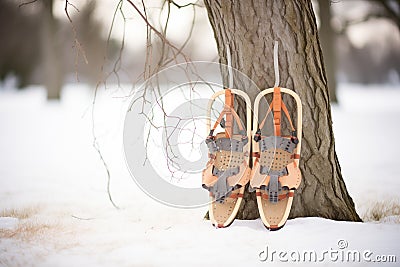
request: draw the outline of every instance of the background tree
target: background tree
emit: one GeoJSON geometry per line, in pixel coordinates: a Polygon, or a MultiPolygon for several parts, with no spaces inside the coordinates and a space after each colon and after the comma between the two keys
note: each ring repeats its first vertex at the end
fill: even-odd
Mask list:
{"type": "MultiPolygon", "coordinates": [[[[360,221],[351,198],[347,191],[335,150],[329,95],[327,85],[326,72],[324,67],[316,23],[311,1],[303,0],[265,1],[261,0],[237,1],[204,0],[217,43],[220,62],[226,64],[226,46],[228,44],[232,55],[232,66],[247,74],[256,84],[260,88],[272,87],[274,81],[273,60],[273,44],[275,40],[279,41],[280,50],[279,57],[281,78],[280,86],[292,88],[299,94],[303,102],[303,135],[302,158],[300,167],[303,175],[303,181],[295,196],[293,206],[290,217],[315,216],[339,220],[360,221]]],[[[245,206],[239,213],[238,217],[244,219],[253,219],[258,217],[255,201],[254,194],[247,193],[244,198],[245,206]]]]}
{"type": "Polygon", "coordinates": [[[372,1],[360,1],[342,2],[341,6],[332,1],[331,8],[333,18],[332,22],[333,34],[336,38],[335,47],[337,57],[337,72],[342,81],[354,83],[370,84],[377,83],[398,83],[400,75],[400,41],[399,37],[400,5],[400,1],[396,0],[376,0],[372,1]],[[351,37],[351,33],[356,31],[363,31],[368,34],[363,35],[364,42],[356,44],[351,37]],[[354,12],[354,10],[360,10],[360,12],[354,12]],[[369,28],[368,32],[364,31],[369,28]]]}
{"type": "Polygon", "coordinates": [[[15,75],[18,80],[17,86],[20,88],[26,86],[31,83],[31,77],[33,74],[37,65],[40,61],[41,52],[40,45],[40,34],[37,34],[37,31],[40,27],[40,17],[38,8],[34,8],[30,10],[26,9],[22,10],[18,8],[18,5],[10,1],[5,0],[0,2],[0,35],[2,39],[0,53],[0,80],[4,79],[9,75],[15,75]]]}
{"type": "Polygon", "coordinates": [[[117,53],[119,48],[114,39],[107,40],[102,33],[102,25],[96,20],[94,13],[96,5],[94,1],[87,1],[80,9],[67,1],[68,10],[71,14],[69,20],[60,18],[54,15],[54,7],[55,1],[51,0],[21,1],[5,0],[0,2],[0,36],[5,39],[0,45],[0,81],[9,76],[16,77],[18,87],[23,88],[32,84],[45,84],[48,99],[58,99],[64,82],[76,82],[77,80],[94,84],[99,80],[101,65],[106,69],[112,68],[113,60],[117,53]],[[111,62],[104,62],[106,43],[110,44],[107,55],[111,62]],[[75,52],[76,57],[71,56],[75,52]]]}
{"type": "Polygon", "coordinates": [[[319,34],[327,76],[329,93],[331,102],[337,102],[336,89],[339,76],[349,82],[362,83],[385,83],[393,76],[393,72],[400,73],[400,66],[396,63],[399,59],[399,44],[393,36],[386,36],[382,34],[374,40],[370,40],[364,47],[355,47],[348,38],[347,31],[351,26],[357,25],[361,25],[372,20],[377,20],[389,22],[395,25],[400,29],[400,1],[396,0],[384,0],[340,2],[341,5],[358,6],[359,11],[347,18],[343,11],[335,9],[339,3],[338,1],[323,0],[317,0],[312,3],[317,4],[319,23],[319,34]],[[380,42],[386,44],[381,46],[380,42]]]}
{"type": "Polygon", "coordinates": [[[59,27],[59,22],[54,18],[53,11],[53,0],[43,0],[42,23],[42,46],[41,44],[42,52],[42,62],[44,66],[44,72],[43,78],[44,84],[47,90],[47,99],[59,99],[60,97],[61,90],[64,80],[64,72],[62,68],[62,61],[60,60],[61,56],[60,49],[60,39],[56,37],[59,27]]]}

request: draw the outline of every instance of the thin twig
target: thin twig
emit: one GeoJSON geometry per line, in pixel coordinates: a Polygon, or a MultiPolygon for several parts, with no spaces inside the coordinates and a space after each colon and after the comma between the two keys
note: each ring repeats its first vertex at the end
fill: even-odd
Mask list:
{"type": "MultiPolygon", "coordinates": [[[[148,77],[150,77],[151,69],[150,71],[151,52],[152,52],[151,31],[150,27],[146,24],[146,52],[144,70],[144,80],[147,80],[148,77]],[[147,65],[149,69],[147,71],[147,65]]],[[[146,8],[144,1],[145,0],[142,0],[143,9],[144,13],[145,19],[148,20],[146,8]]]]}
{"type": "Polygon", "coordinates": [[[84,218],[73,215],[70,216],[76,219],[83,220],[93,220],[96,218],[84,218]]]}
{"type": "Polygon", "coordinates": [[[25,2],[20,4],[18,7],[20,8],[26,5],[28,5],[36,2],[39,0],[33,0],[31,1],[25,2]]]}
{"type": "Polygon", "coordinates": [[[168,0],[168,2],[172,4],[178,8],[180,9],[185,7],[192,6],[202,7],[200,4],[199,5],[197,0],[195,3],[188,3],[184,5],[180,5],[175,2],[172,0],[168,0]]]}
{"type": "Polygon", "coordinates": [[[98,89],[101,83],[100,81],[96,86],[93,99],[92,106],[92,130],[93,144],[92,144],[94,148],[97,152],[102,162],[107,174],[107,192],[109,199],[112,204],[116,209],[121,209],[117,206],[113,200],[110,189],[111,177],[110,173],[109,168],[101,152],[99,145],[97,141],[97,137],[95,131],[95,105],[97,97],[98,89]]]}
{"type": "MultiPolygon", "coordinates": [[[[166,39],[164,35],[154,27],[135,4],[130,0],[126,0],[127,2],[131,4],[132,7],[136,10],[139,15],[145,22],[150,29],[164,42],[176,51],[179,51],[179,48],[178,48],[174,45],[167,39],[166,39]]],[[[187,57],[187,56],[182,53],[179,53],[186,59],[184,60],[189,61],[187,57]]]]}
{"type": "Polygon", "coordinates": [[[69,0],[65,0],[65,4],[64,9],[66,15],[71,25],[72,31],[73,31],[74,41],[74,47],[76,48],[75,63],[75,72],[77,81],[79,81],[78,68],[78,64],[79,54],[83,58],[86,64],[88,64],[89,63],[87,59],[85,50],[81,44],[78,39],[77,32],[74,24],[71,18],[68,10],[68,6],[72,6],[75,10],[79,11],[76,6],[69,2],[69,0]]]}

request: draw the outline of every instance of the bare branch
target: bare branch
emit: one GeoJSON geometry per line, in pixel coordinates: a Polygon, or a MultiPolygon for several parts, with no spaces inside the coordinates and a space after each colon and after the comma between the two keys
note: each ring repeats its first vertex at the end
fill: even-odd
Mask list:
{"type": "MultiPolygon", "coordinates": [[[[189,33],[186,39],[181,46],[177,52],[178,54],[181,53],[186,46],[190,40],[192,36],[195,24],[196,16],[196,10],[194,4],[193,7],[193,16],[190,31],[189,29],[189,33]]],[[[166,65],[170,63],[173,59],[168,60],[170,61],[164,62],[164,65],[166,65]]]]}
{"type": "MultiPolygon", "coordinates": [[[[140,10],[132,1],[133,0],[126,0],[137,12],[151,30],[164,42],[169,46],[176,51],[179,51],[179,48],[178,48],[174,45],[167,39],[166,40],[165,36],[152,25],[147,18],[140,10]]],[[[188,60],[187,56],[181,52],[178,54],[180,54],[184,57],[187,62],[188,60]]]]}
{"type": "MultiPolygon", "coordinates": [[[[145,80],[149,77],[150,77],[151,70],[150,69],[151,51],[152,47],[151,36],[151,31],[150,27],[146,24],[146,52],[144,70],[143,74],[145,80]]],[[[144,1],[145,0],[142,0],[142,2],[144,13],[145,19],[148,20],[146,8],[144,1]]]]}
{"type": "Polygon", "coordinates": [[[195,3],[189,3],[184,5],[180,5],[175,2],[172,0],[168,0],[169,3],[172,4],[176,7],[180,9],[186,7],[192,6],[196,7],[194,6],[203,7],[200,4],[199,5],[197,0],[195,3]]]}
{"type": "Polygon", "coordinates": [[[31,1],[25,2],[20,4],[18,7],[20,8],[26,5],[28,5],[36,2],[39,0],[33,0],[31,1]]]}
{"type": "Polygon", "coordinates": [[[75,70],[76,78],[79,82],[78,68],[78,64],[79,56],[82,56],[86,64],[88,64],[88,62],[85,51],[78,39],[77,32],[69,13],[68,8],[70,6],[71,6],[79,12],[79,11],[76,6],[70,3],[69,0],[65,0],[65,4],[64,9],[66,15],[69,21],[70,22],[74,37],[74,47],[76,48],[75,63],[75,70]]]}
{"type": "Polygon", "coordinates": [[[120,87],[120,80],[118,72],[121,70],[122,66],[122,54],[124,50],[125,46],[126,28],[126,17],[122,9],[123,1],[120,1],[118,5],[117,6],[117,11],[118,9],[124,21],[123,26],[123,34],[118,56],[115,62],[114,61],[114,66],[112,72],[114,73],[117,78],[118,87],[120,87]]]}
{"type": "MultiPolygon", "coordinates": [[[[192,35],[194,27],[196,15],[196,6],[200,6],[197,2],[186,6],[192,6],[193,10],[193,18],[188,36],[180,47],[173,44],[167,39],[167,32],[171,5],[177,6],[170,1],[164,0],[163,8],[168,8],[168,16],[166,20],[159,30],[150,22],[144,0],[141,1],[143,9],[131,0],[126,0],[129,4],[139,15],[146,25],[146,55],[143,76],[145,80],[157,72],[163,67],[174,61],[178,62],[178,56],[182,56],[185,61],[189,61],[187,56],[182,52],[184,48],[188,43],[192,35]],[[153,53],[152,38],[153,32],[162,42],[162,54],[156,65],[152,67],[152,57],[153,53]],[[171,56],[168,55],[171,51],[171,56]]],[[[135,99],[131,105],[139,101],[142,103],[142,112],[139,114],[145,117],[146,121],[150,124],[150,128],[164,130],[163,134],[166,140],[165,152],[168,158],[167,163],[168,169],[171,174],[171,178],[181,179],[183,176],[177,167],[179,162],[171,143],[172,134],[176,132],[186,130],[179,127],[179,123],[182,123],[182,118],[173,117],[166,113],[160,90],[158,83],[150,92],[147,85],[141,95],[135,99]],[[164,119],[162,125],[156,125],[154,122],[154,114],[145,114],[144,110],[144,106],[150,102],[146,99],[149,91],[152,96],[153,94],[157,106],[162,110],[164,119]],[[177,125],[168,125],[167,119],[177,119],[177,125]],[[172,129],[172,132],[166,131],[172,129]]],[[[109,47],[112,32],[117,13],[122,16],[124,23],[124,33],[118,57],[114,63],[113,70],[102,78],[96,87],[93,101],[92,118],[92,124],[93,146],[97,152],[107,172],[107,191],[109,199],[113,206],[118,209],[118,206],[114,203],[110,190],[111,174],[107,164],[103,156],[96,136],[95,125],[94,112],[97,93],[100,85],[105,84],[109,76],[113,74],[117,77],[119,85],[119,72],[122,67],[122,52],[124,48],[125,38],[125,28],[126,18],[122,9],[123,0],[119,0],[112,21],[107,41],[107,47],[109,47]]],[[[147,147],[152,138],[149,130],[145,143],[145,147],[147,147]]],[[[148,160],[147,149],[143,164],[148,160]]],[[[197,133],[193,132],[193,138],[197,133]]],[[[105,62],[107,58],[105,55],[105,62]]]]}
{"type": "MultiPolygon", "coordinates": [[[[167,12],[167,16],[164,27],[161,24],[160,26],[162,29],[162,33],[165,39],[167,38],[167,31],[169,23],[170,17],[170,11],[171,11],[170,7],[170,3],[165,0],[159,13],[159,18],[161,18],[161,15],[164,9],[165,3],[169,3],[167,5],[168,9],[167,12]]],[[[162,66],[164,61],[165,54],[168,54],[168,51],[166,51],[166,43],[164,42],[162,42],[161,53],[157,66],[162,66]]],[[[161,19],[160,20],[161,22],[161,19]]]]}
{"type": "Polygon", "coordinates": [[[79,220],[93,220],[96,218],[84,218],[73,215],[71,215],[71,217],[79,220]]]}
{"type": "Polygon", "coordinates": [[[71,3],[67,0],[66,3],[67,4],[72,7],[78,12],[80,12],[78,8],[73,4],[71,3]]]}
{"type": "Polygon", "coordinates": [[[95,150],[96,150],[105,169],[107,174],[107,193],[110,201],[113,206],[117,209],[119,209],[119,205],[118,207],[113,200],[111,193],[110,187],[111,181],[111,177],[110,173],[109,168],[101,152],[99,145],[97,141],[97,138],[95,130],[95,120],[94,122],[95,116],[95,104],[97,97],[98,89],[100,85],[103,82],[98,82],[95,89],[92,105],[92,112],[91,116],[92,120],[92,132],[93,142],[92,144],[95,150]]]}

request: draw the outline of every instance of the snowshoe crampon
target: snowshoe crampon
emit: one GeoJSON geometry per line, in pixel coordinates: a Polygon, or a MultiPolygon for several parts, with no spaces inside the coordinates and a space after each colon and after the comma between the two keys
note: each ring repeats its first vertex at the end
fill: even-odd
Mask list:
{"type": "Polygon", "coordinates": [[[227,227],[233,222],[239,209],[243,197],[245,186],[249,181],[251,171],[249,167],[250,142],[251,136],[251,103],[249,97],[242,91],[235,89],[224,89],[214,94],[211,98],[208,107],[208,113],[207,130],[209,134],[206,141],[209,151],[209,160],[202,174],[202,186],[210,192],[209,217],[213,225],[219,228],[227,227]],[[211,129],[211,112],[212,106],[217,97],[225,93],[225,105],[213,127],[211,129]],[[247,127],[245,128],[234,108],[234,95],[240,95],[246,104],[246,111],[247,127]],[[213,134],[219,124],[225,129],[221,133],[213,134]],[[239,133],[234,132],[238,127],[239,133]]]}
{"type": "Polygon", "coordinates": [[[286,222],[290,212],[295,191],[301,183],[301,174],[299,166],[301,143],[302,121],[302,110],[301,101],[298,95],[290,89],[276,87],[267,89],[259,93],[255,100],[254,104],[255,108],[254,112],[253,131],[255,134],[253,138],[253,167],[251,175],[250,187],[256,190],[257,203],[261,219],[266,227],[270,230],[277,230],[283,227],[286,222]],[[297,106],[297,129],[294,128],[290,115],[286,106],[282,99],[281,93],[287,94],[293,97],[297,106]],[[260,101],[265,95],[273,93],[273,99],[264,118],[260,124],[258,124],[258,114],[260,101]],[[262,129],[268,116],[272,111],[273,115],[274,135],[270,136],[262,135],[262,129]],[[286,116],[291,130],[282,129],[282,110],[286,116]],[[283,136],[282,132],[290,134],[283,136]],[[297,137],[297,132],[300,133],[297,137]]]}

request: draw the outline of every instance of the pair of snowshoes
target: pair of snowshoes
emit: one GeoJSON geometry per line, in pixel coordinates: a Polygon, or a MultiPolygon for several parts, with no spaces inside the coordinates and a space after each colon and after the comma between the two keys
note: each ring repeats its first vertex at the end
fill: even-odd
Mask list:
{"type": "Polygon", "coordinates": [[[255,100],[254,119],[251,126],[251,100],[245,92],[235,89],[225,89],[215,93],[211,98],[208,108],[208,136],[206,141],[209,151],[209,160],[206,167],[203,171],[202,179],[203,187],[210,192],[209,217],[214,226],[220,228],[229,226],[235,218],[242,202],[246,185],[250,183],[249,190],[256,190],[257,203],[260,216],[266,228],[270,230],[277,230],[283,227],[289,215],[295,191],[301,183],[301,174],[299,166],[301,143],[302,112],[301,101],[298,95],[290,89],[276,87],[267,89],[259,93],[255,100]],[[294,98],[297,105],[297,129],[294,127],[286,105],[282,100],[282,93],[288,94],[294,98]],[[210,116],[213,103],[221,94],[225,94],[225,106],[212,128],[210,116]],[[246,129],[234,108],[234,95],[241,96],[246,104],[246,129]],[[273,100],[260,124],[258,120],[259,105],[262,98],[272,92],[273,100]],[[273,113],[273,135],[267,136],[262,133],[263,127],[270,113],[273,113]],[[282,111],[286,116],[290,126],[288,135],[286,129],[282,129],[282,111]],[[225,130],[214,134],[219,124],[225,130]],[[252,168],[250,168],[250,155],[253,161],[252,168]],[[297,132],[301,133],[298,137],[297,132]]]}

